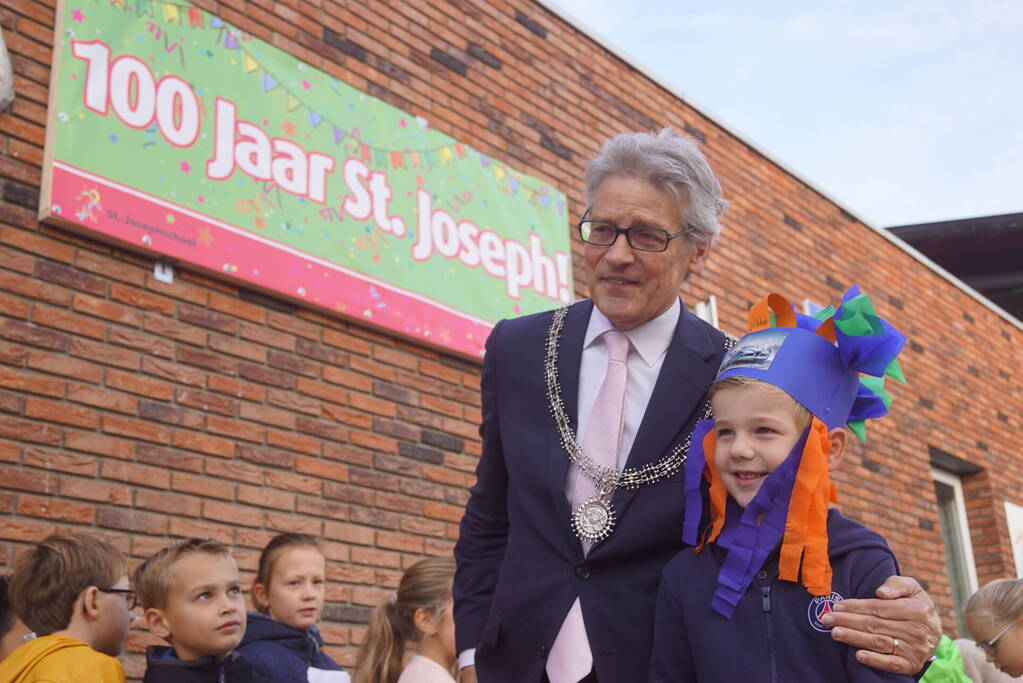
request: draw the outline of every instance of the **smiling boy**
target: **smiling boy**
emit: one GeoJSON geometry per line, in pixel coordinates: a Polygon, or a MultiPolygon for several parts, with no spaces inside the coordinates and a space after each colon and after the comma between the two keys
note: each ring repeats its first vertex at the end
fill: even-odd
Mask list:
{"type": "MultiPolygon", "coordinates": [[[[828,474],[839,462],[847,444],[846,423],[863,438],[863,420],[886,415],[889,399],[877,377],[903,377],[895,359],[906,339],[875,314],[869,299],[854,287],[846,294],[842,306],[823,322],[797,314],[783,297],[772,295],[750,310],[750,330],[725,357],[710,393],[715,420],[702,421],[694,432],[685,472],[686,522],[682,540],[695,546],[677,555],[664,570],[657,605],[649,682],[715,681],[909,681],[913,679],[868,668],[857,660],[855,649],[835,641],[821,618],[842,599],[870,597],[898,567],[884,539],[828,506],[837,499],[828,474]],[[709,479],[710,525],[699,530],[704,503],[699,484],[709,479]],[[861,373],[873,376],[861,383],[861,373]]],[[[892,638],[893,653],[900,643],[892,638]]]]}
{"type": "Polygon", "coordinates": [[[238,683],[261,680],[249,663],[232,651],[241,642],[246,626],[246,613],[237,566],[226,546],[210,538],[192,538],[172,545],[156,553],[135,570],[133,582],[144,611],[144,620],[151,633],[169,642],[172,647],[152,646],[147,651],[147,669],[142,683],[238,683]]]}

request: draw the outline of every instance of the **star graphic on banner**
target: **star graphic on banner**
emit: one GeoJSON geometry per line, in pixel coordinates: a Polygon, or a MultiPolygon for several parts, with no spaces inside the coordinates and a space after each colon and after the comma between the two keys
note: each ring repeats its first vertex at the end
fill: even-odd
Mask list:
{"type": "Polygon", "coordinates": [[[207,227],[204,226],[199,229],[197,238],[200,244],[205,247],[208,247],[214,240],[213,236],[211,232],[207,227]]]}
{"type": "Polygon", "coordinates": [[[80,23],[84,20],[85,16],[79,9],[73,9],[71,15],[73,20],[80,23]]]}
{"type": "Polygon", "coordinates": [[[286,135],[290,137],[294,136],[296,128],[294,124],[289,121],[286,121],[281,124],[281,127],[286,135]]]}
{"type": "Polygon", "coordinates": [[[181,172],[188,173],[192,170],[192,166],[186,161],[182,161],[179,165],[181,172]]]}

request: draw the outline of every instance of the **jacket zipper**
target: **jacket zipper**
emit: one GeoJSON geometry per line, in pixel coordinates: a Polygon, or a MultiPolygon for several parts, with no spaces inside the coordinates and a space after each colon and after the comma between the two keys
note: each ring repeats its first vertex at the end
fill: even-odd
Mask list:
{"type": "Polygon", "coordinates": [[[769,662],[770,678],[771,683],[777,683],[778,679],[775,645],[775,639],[773,629],[771,599],[770,595],[771,591],[770,585],[761,586],[762,606],[764,614],[767,633],[769,662]]]}

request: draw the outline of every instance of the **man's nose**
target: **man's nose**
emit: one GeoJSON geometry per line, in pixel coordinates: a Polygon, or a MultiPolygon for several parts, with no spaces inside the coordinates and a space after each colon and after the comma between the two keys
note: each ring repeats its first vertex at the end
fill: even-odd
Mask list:
{"type": "Polygon", "coordinates": [[[607,247],[607,252],[604,258],[614,263],[621,263],[623,264],[631,262],[634,258],[634,251],[629,244],[625,233],[622,232],[617,234],[614,242],[607,247]]]}

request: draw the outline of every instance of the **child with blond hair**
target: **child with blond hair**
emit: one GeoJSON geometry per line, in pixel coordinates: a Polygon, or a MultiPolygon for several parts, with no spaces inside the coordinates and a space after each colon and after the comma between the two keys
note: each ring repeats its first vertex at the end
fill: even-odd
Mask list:
{"type": "Polygon", "coordinates": [[[171,545],[159,551],[136,568],[132,579],[143,610],[144,623],[152,634],[169,642],[171,646],[150,646],[147,652],[147,666],[143,683],[253,683],[266,680],[256,673],[252,665],[234,651],[241,641],[246,627],[246,611],[237,566],[227,546],[211,538],[191,538],[171,545]]]}

